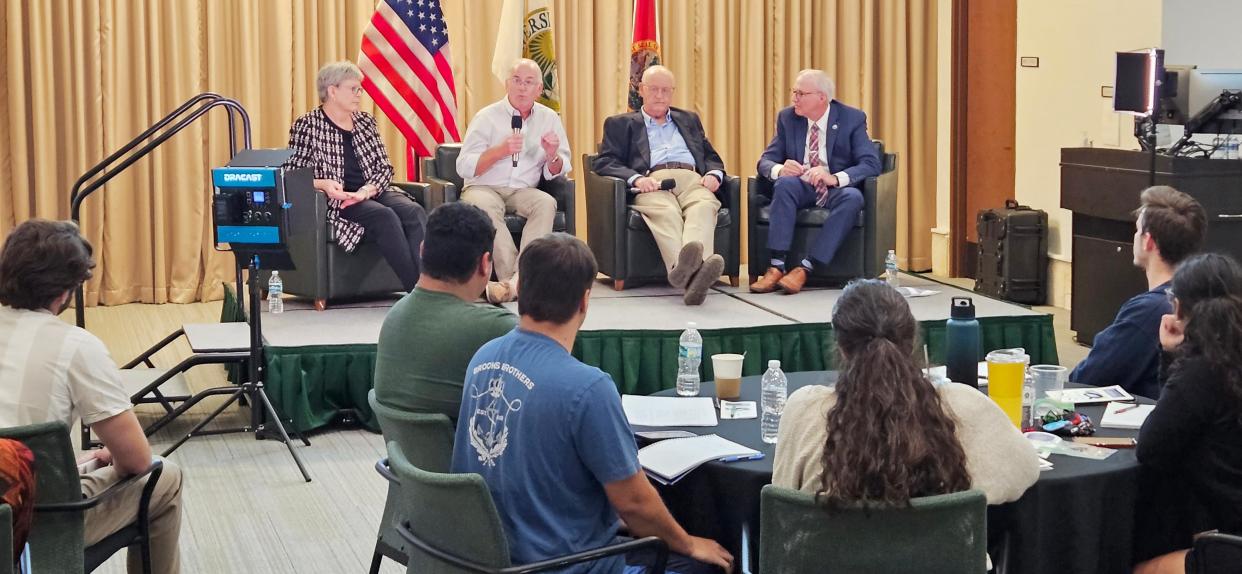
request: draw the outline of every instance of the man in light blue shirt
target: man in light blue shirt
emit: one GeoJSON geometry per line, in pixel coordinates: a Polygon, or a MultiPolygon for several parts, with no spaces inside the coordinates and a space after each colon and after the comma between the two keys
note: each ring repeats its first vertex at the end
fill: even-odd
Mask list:
{"type": "Polygon", "coordinates": [[[670,286],[685,289],[684,302],[689,306],[703,303],[708,288],[719,279],[724,269],[724,259],[714,252],[714,236],[721,203],[716,194],[725,178],[723,162],[707,138],[698,114],[670,106],[675,85],[673,74],[664,66],[652,66],[644,72],[640,88],[643,104],[641,111],[608,117],[604,124],[604,136],[600,151],[592,167],[596,173],[624,180],[639,193],[633,198],[633,208],[641,214],[652,233],[665,264],[670,286]],[[660,189],[663,180],[675,183],[673,189],[660,189]]]}
{"type": "MultiPolygon", "coordinates": [[[[688,535],[672,517],[639,465],[635,442],[613,381],[606,373],[573,359],[570,351],[585,316],[596,271],[595,260],[584,243],[570,235],[556,233],[532,242],[519,258],[519,325],[515,330],[480,347],[467,368],[455,440],[452,469],[456,473],[478,473],[485,479],[505,529],[513,562],[525,564],[616,543],[621,516],[633,537],[658,536],[679,556],[670,559],[669,570],[684,574],[731,567],[732,556],[714,541],[688,535]]],[[[569,568],[563,572],[602,574],[621,572],[624,566],[621,556],[569,568]]],[[[625,562],[637,564],[650,556],[627,556],[625,562]]]]}

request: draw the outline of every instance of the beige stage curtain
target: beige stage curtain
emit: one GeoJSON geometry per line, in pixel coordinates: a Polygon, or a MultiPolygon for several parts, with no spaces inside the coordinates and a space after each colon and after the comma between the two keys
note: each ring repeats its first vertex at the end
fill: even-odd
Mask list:
{"type": "MultiPolygon", "coordinates": [[[[284,147],[290,121],[318,103],[312,77],[320,64],[341,59],[356,60],[361,37],[376,4],[369,0],[39,0],[5,0],[0,15],[0,44],[6,51],[0,84],[0,236],[28,217],[68,218],[71,185],[86,170],[194,94],[210,90],[239,100],[250,113],[255,147],[284,147]]],[[[838,99],[868,111],[871,133],[900,155],[901,187],[898,248],[904,263],[914,269],[930,268],[930,230],[934,216],[935,0],[669,0],[659,3],[663,57],[679,78],[675,104],[698,112],[731,173],[748,176],[772,133],[775,112],[787,105],[793,76],[802,68],[820,67],[837,78],[838,99]]],[[[232,275],[232,258],[211,249],[209,168],[228,161],[224,112],[213,112],[211,120],[188,128],[84,203],[83,230],[95,245],[99,267],[88,287],[88,304],[214,300],[232,275]]],[[[595,149],[604,117],[624,111],[632,11],[632,0],[556,0],[553,7],[567,130],[575,157],[573,169],[581,175],[580,154],[595,149]]],[[[501,0],[444,0],[463,122],[503,94],[503,85],[489,72],[501,0]]],[[[380,115],[381,128],[399,177],[405,174],[404,141],[380,115]]],[[[585,207],[580,204],[577,222],[585,238],[585,207]]]]}

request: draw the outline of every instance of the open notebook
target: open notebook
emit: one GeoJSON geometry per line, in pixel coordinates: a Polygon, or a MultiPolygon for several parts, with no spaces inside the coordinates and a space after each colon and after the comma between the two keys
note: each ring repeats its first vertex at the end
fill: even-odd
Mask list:
{"type": "Polygon", "coordinates": [[[732,457],[762,456],[760,452],[712,434],[694,437],[670,439],[657,442],[640,449],[638,453],[640,463],[650,478],[664,485],[675,483],[691,471],[707,462],[732,457]]]}

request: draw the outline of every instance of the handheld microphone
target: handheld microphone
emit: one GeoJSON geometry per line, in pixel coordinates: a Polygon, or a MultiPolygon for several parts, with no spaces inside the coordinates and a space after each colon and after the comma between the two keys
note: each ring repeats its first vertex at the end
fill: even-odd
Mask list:
{"type": "MultiPolygon", "coordinates": [[[[516,114],[512,116],[511,123],[512,130],[514,135],[520,134],[522,127],[522,117],[516,114]]],[[[518,156],[516,153],[512,155],[512,167],[517,167],[518,163],[518,156]]]]}
{"type": "MultiPolygon", "coordinates": [[[[661,181],[658,189],[661,190],[666,191],[674,189],[676,185],[675,179],[670,178],[666,178],[661,181]]],[[[640,191],[635,187],[631,187],[630,190],[631,193],[637,193],[640,191]]]]}

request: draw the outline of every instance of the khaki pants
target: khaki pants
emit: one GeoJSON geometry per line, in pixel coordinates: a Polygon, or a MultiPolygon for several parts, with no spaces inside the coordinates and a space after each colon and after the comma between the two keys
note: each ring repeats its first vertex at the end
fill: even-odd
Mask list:
{"type": "Polygon", "coordinates": [[[534,188],[515,188],[480,186],[468,186],[461,195],[462,201],[480,208],[488,215],[496,229],[492,256],[497,277],[501,281],[508,281],[517,271],[517,262],[520,252],[506,226],[504,220],[506,212],[515,213],[527,219],[523,229],[521,249],[525,248],[532,241],[552,232],[556,209],[556,199],[544,191],[534,188]]]}
{"type": "Polygon", "coordinates": [[[677,261],[682,247],[689,242],[698,241],[703,244],[703,255],[705,259],[714,253],[714,237],[717,215],[722,203],[701,182],[702,176],[691,170],[681,169],[661,169],[648,175],[658,181],[670,178],[676,180],[676,187],[670,191],[659,191],[636,194],[633,206],[643,217],[652,232],[667,270],[671,271],[677,261]]]}
{"type": "MultiPolygon", "coordinates": [[[[177,574],[180,570],[178,543],[181,519],[181,498],[182,476],[179,467],[164,459],[162,473],[152,494],[150,505],[150,541],[153,572],[157,574],[177,574]]],[[[131,485],[85,513],[85,542],[88,546],[131,524],[137,519],[138,505],[146,479],[131,485]]],[[[82,491],[86,497],[95,496],[120,479],[113,467],[109,466],[80,476],[82,491]]],[[[127,569],[130,574],[142,572],[141,555],[137,547],[130,547],[127,559],[127,569]]]]}

